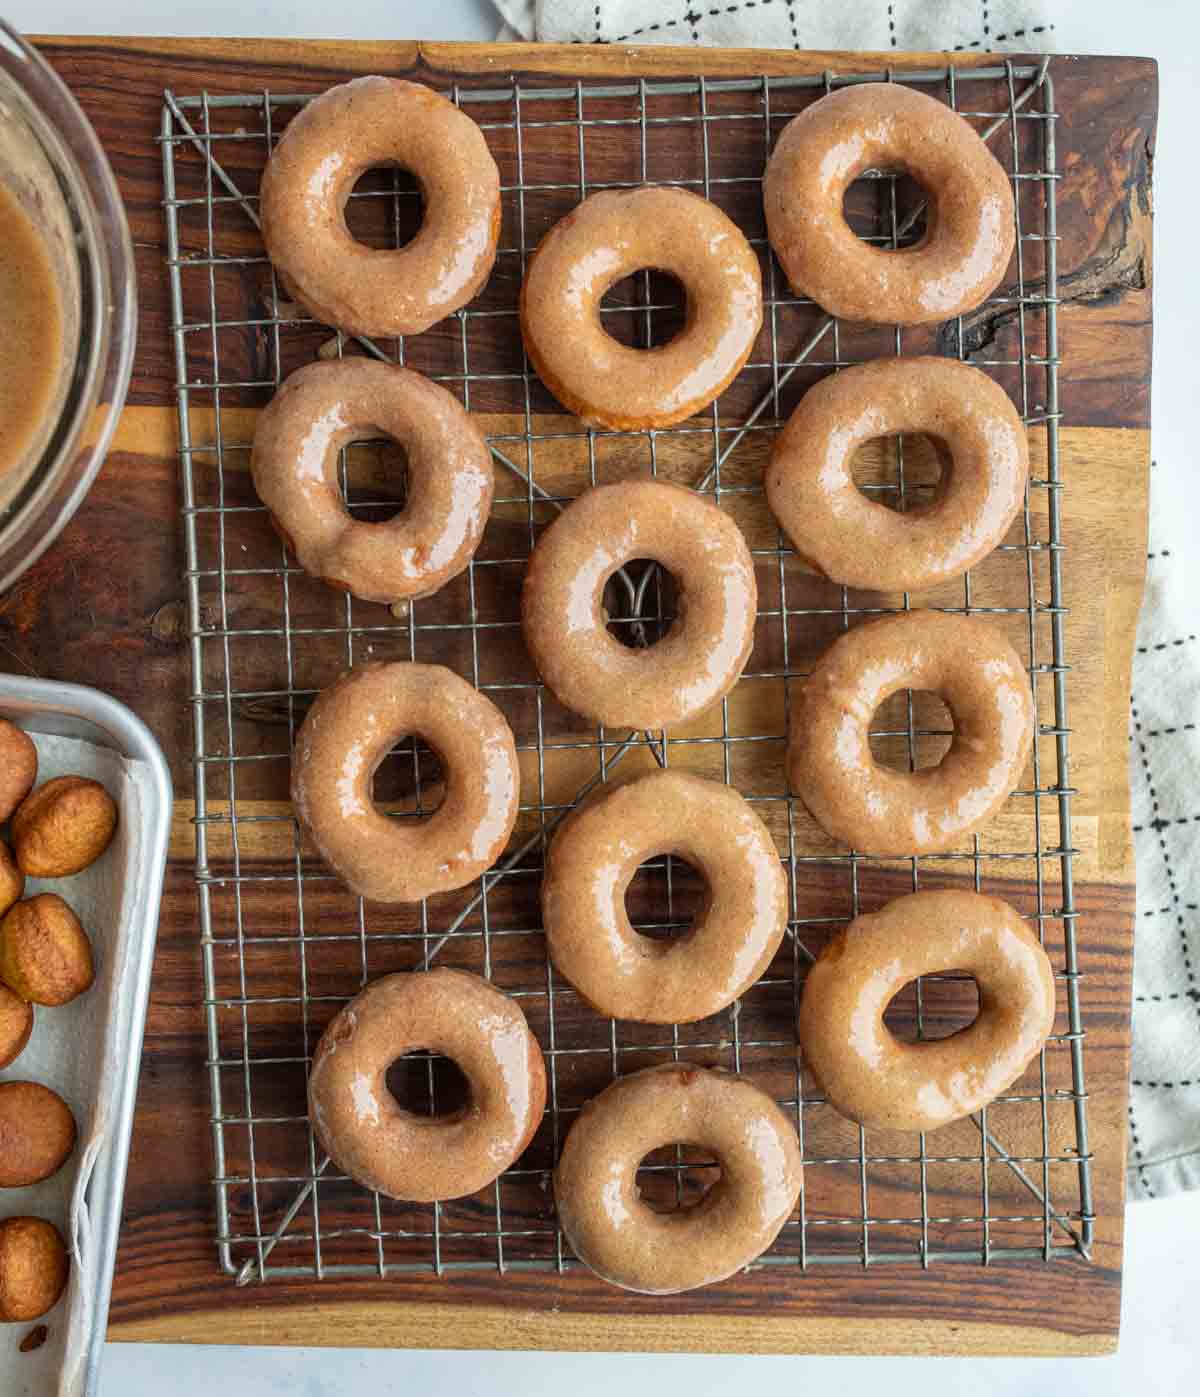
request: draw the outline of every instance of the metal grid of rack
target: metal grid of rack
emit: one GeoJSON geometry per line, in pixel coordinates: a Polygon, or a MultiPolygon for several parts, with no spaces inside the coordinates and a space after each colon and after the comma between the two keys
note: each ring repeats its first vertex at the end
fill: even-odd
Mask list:
{"type": "MultiPolygon", "coordinates": [[[[161,126],[193,679],[196,848],[220,1265],[240,1281],[474,1268],[563,1270],[577,1265],[554,1219],[550,1170],[575,1111],[617,1074],[672,1057],[739,1069],[775,1095],[796,1122],[807,1164],[804,1197],[762,1265],[932,1263],[1089,1255],[1093,1227],[1073,895],[1058,427],[1056,115],[1049,64],[738,80],[460,83],[447,93],[480,123],[501,169],[504,222],[495,273],[478,300],[423,336],[381,344],[334,335],[287,301],[257,236],[256,188],[268,151],[305,95],[167,96],[161,126]],[[985,368],[1012,393],[1036,444],[1026,506],[1008,541],[961,582],[918,602],[992,616],[1025,653],[1040,720],[1027,777],[1003,814],[963,849],[932,857],[879,861],[829,844],[782,782],[788,689],[840,629],[911,599],[847,591],[803,571],[761,501],[763,453],[808,382],[864,358],[924,352],[957,355],[985,368]],[[567,812],[599,784],[650,763],[683,765],[738,785],[774,831],[792,887],[789,937],[763,980],[730,1010],[700,1024],[662,1029],[599,1019],[545,961],[536,895],[546,842],[567,812]],[[897,893],[947,880],[1009,895],[1035,925],[1057,969],[1059,1015],[1049,1043],[1021,1081],[978,1116],[924,1137],[865,1132],[834,1114],[797,1058],[793,1011],[806,966],[836,927],[897,893]],[[899,80],[945,99],[990,140],[1014,182],[1017,243],[1011,283],[971,316],[925,331],[846,326],[789,292],[765,241],[758,188],[763,162],[784,122],[827,90],[867,80],[899,80]],[[542,688],[520,644],[516,601],[522,569],[539,529],[587,485],[639,471],[684,481],[737,516],[756,556],[760,594],[755,650],[741,683],[712,715],[680,731],[619,733],[585,728],[542,688]],[[515,305],[523,265],[545,229],[592,189],[649,182],[684,184],[715,200],[740,223],[763,259],[767,320],[749,365],[715,405],[679,428],[637,433],[590,431],[560,413],[521,352],[515,305]],[[247,478],[253,412],[301,362],[355,352],[405,363],[448,385],[481,420],[498,464],[494,516],[474,563],[439,595],[389,613],[307,579],[274,536],[247,478]],[[290,746],[310,698],[342,668],[367,657],[434,659],[457,669],[500,704],[513,726],[522,763],[522,815],[511,848],[495,868],[462,892],[411,908],[381,908],[352,897],[305,842],[286,799],[290,746]],[[366,981],[386,972],[446,963],[476,970],[519,999],[546,1053],[550,1091],[545,1123],[523,1158],[479,1198],[426,1206],[398,1204],[356,1187],[319,1154],[303,1109],[307,1063],[323,1025],[366,981]]],[[[920,236],[923,195],[896,173],[873,172],[848,195],[847,214],[863,237],[897,248],[920,236]]],[[[402,172],[372,172],[355,190],[346,215],[357,237],[397,246],[417,226],[420,192],[402,172]]],[[[938,758],[948,739],[945,709],[907,693],[878,713],[873,737],[879,757],[911,768],[938,758]]],[[[662,342],[680,322],[678,289],[646,272],[612,289],[602,309],[609,331],[635,344],[662,342]]],[[[685,927],[698,896],[695,874],[670,856],[641,869],[628,895],[635,926],[661,936],[685,927]]],[[[671,620],[672,589],[655,566],[632,564],[614,581],[609,613],[630,644],[649,644],[671,620]]],[[[919,1037],[943,1033],[971,1013],[973,984],[952,972],[916,983],[888,1011],[897,1030],[919,1037]]],[[[437,755],[408,740],[380,768],[375,796],[401,820],[437,807],[437,755]]],[[[343,453],[343,488],[351,512],[378,519],[403,506],[394,451],[357,445],[343,453]]],[[[863,466],[862,488],[902,510],[937,478],[921,443],[895,439],[863,466]]],[[[648,1158],[638,1178],[658,1207],[680,1206],[700,1195],[714,1163],[682,1147],[648,1158]]],[[[393,1087],[413,1109],[443,1109],[455,1090],[447,1064],[426,1055],[405,1061],[393,1087]]]]}

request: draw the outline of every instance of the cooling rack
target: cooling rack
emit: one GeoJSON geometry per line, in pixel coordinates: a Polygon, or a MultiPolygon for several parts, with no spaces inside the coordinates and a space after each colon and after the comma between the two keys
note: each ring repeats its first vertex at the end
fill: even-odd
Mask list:
{"type": "MultiPolygon", "coordinates": [[[[1063,483],[1059,473],[1055,102],[1049,62],[903,73],[902,80],[951,104],[983,133],[1011,175],[1017,249],[1006,287],[971,316],[921,330],[846,325],[789,292],[766,244],[759,187],[764,160],[784,123],[823,93],[850,82],[900,80],[891,70],[735,80],[457,83],[446,93],[481,125],[502,173],[503,226],[495,273],[477,301],[422,336],[380,343],[344,337],[307,319],[274,277],[257,232],[257,187],[269,149],[308,94],[165,95],[161,135],[193,684],[196,850],[219,1265],[240,1282],[472,1269],[564,1271],[578,1265],[555,1222],[550,1175],[562,1139],[579,1107],[617,1075],[672,1057],[740,1070],[772,1093],[796,1122],[807,1178],[797,1213],[759,1264],[785,1268],[1088,1257],[1093,1227],[1073,886],[1063,587],[1063,483]],[[792,891],[788,938],[767,975],[733,1008],[699,1024],[661,1028],[599,1019],[545,960],[537,896],[546,842],[565,813],[600,784],[655,764],[685,767],[737,785],[774,832],[792,891]],[[915,598],[844,590],[803,570],[764,507],[760,475],[773,433],[817,377],[875,356],[926,352],[968,358],[1007,388],[1030,429],[1034,464],[1024,510],[1006,543],[960,582],[915,598]],[[1040,724],[1025,779],[1003,813],[961,850],[903,860],[876,860],[831,844],[784,786],[787,693],[839,631],[864,617],[917,604],[990,615],[1026,657],[1040,724]],[[922,1137],[862,1130],[833,1113],[796,1056],[794,1011],[807,963],[849,918],[915,887],[968,886],[1008,896],[1034,924],[1057,969],[1056,1031],[1022,1080],[978,1116],[922,1137]],[[590,729],[542,688],[520,641],[518,605],[522,569],[540,529],[589,484],[641,471],[705,491],[740,522],[756,559],[760,594],[755,648],[741,683],[712,714],[669,733],[590,729]],[[710,196],[740,224],[763,260],[766,320],[748,367],[708,411],[674,429],[636,433],[585,430],[555,404],[524,361],[515,313],[522,269],[541,235],[589,191],[648,182],[680,184],[710,196]],[[313,358],[363,353],[404,363],[446,384],[481,421],[496,460],[498,489],[490,525],[471,567],[436,596],[391,611],[333,592],[305,576],[281,548],[248,480],[254,417],[287,373],[313,358]],[[522,765],[522,816],[505,858],[469,888],[410,908],[363,904],[324,866],[295,823],[287,797],[290,746],[312,696],[348,665],[372,657],[447,663],[495,700],[513,726],[522,765]],[[520,1002],[546,1054],[550,1090],[545,1121],[524,1157],[480,1197],[443,1204],[400,1205],[355,1186],[320,1154],[307,1124],[303,1084],[323,1024],[371,978],[435,963],[483,973],[520,1002]]],[[[919,238],[927,215],[921,190],[901,174],[872,171],[850,189],[846,211],[861,237],[895,249],[919,238]]],[[[938,759],[950,738],[946,711],[929,694],[897,694],[875,717],[877,757],[910,769],[938,759]]],[[[631,344],[663,343],[683,321],[678,286],[645,272],[612,288],[601,310],[608,330],[631,344]]],[[[356,236],[379,247],[403,243],[419,224],[420,193],[406,173],[371,171],[351,195],[347,217],[356,236]]],[[[701,896],[695,873],[676,858],[657,858],[641,868],[628,894],[632,920],[649,936],[684,929],[701,896]]],[[[894,438],[862,456],[856,474],[864,490],[902,510],[934,486],[939,468],[927,442],[894,438]]],[[[652,643],[672,619],[673,586],[653,564],[631,563],[607,596],[613,629],[630,644],[652,643]]],[[[976,1005],[973,982],[951,972],[919,981],[892,1003],[887,1020],[899,1034],[933,1037],[963,1023],[976,1005]]],[[[378,520],[403,507],[403,462],[395,447],[374,442],[343,452],[342,488],[353,513],[378,520]]],[[[408,740],[389,755],[376,779],[376,799],[398,819],[419,818],[441,799],[437,755],[408,740]]],[[[650,1156],[638,1178],[655,1207],[686,1205],[712,1180],[713,1162],[684,1147],[650,1156]]],[[[462,1085],[446,1061],[421,1054],[400,1061],[388,1082],[411,1110],[452,1108],[462,1085]]]]}

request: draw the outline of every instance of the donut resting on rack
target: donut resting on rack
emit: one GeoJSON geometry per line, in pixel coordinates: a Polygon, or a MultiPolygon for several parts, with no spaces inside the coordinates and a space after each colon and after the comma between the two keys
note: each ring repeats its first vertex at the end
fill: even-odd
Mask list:
{"type": "Polygon", "coordinates": [[[795,293],[810,297],[831,314],[850,321],[910,325],[944,321],[977,307],[1000,283],[1009,265],[1015,241],[1013,197],[1007,174],[972,126],[943,102],[901,84],[870,82],[836,89],[805,110],[785,127],[767,164],[762,186],[769,240],[795,293]],[[895,249],[876,247],[858,238],[842,213],[845,191],[861,174],[871,170],[908,172],[922,185],[927,199],[925,233],[914,246],[895,249]]]}
{"type": "Polygon", "coordinates": [[[648,1294],[672,1294],[720,1281],[749,1265],[771,1245],[793,1212],[803,1181],[798,1135],[774,1101],[746,1079],[724,1071],[668,1062],[621,1078],[585,1104],[566,1139],[553,1180],[560,1226],[578,1257],[602,1278],[623,1288],[648,1294]],[[694,1206],[666,1214],[655,1212],[639,1194],[636,1178],[639,1165],[650,1151],[678,1142],[710,1151],[721,1168],[720,1177],[694,1206]]]}
{"type": "Polygon", "coordinates": [[[387,604],[431,595],[468,565],[486,528],[493,492],[493,473],[486,441],[454,395],[412,370],[361,358],[306,365],[289,375],[258,419],[251,459],[252,479],[277,531],[308,573],[363,600],[387,604]],[[408,461],[405,508],[386,522],[370,522],[351,516],[343,501],[338,474],[339,451],[353,441],[386,436],[405,446],[408,461]]]}
{"type": "Polygon", "coordinates": [[[541,897],[547,949],[556,967],[599,1012],[613,1018],[665,1024],[700,1020],[728,1006],[762,976],[782,942],[787,920],[787,882],[773,838],[747,801],[733,787],[680,771],[661,770],[609,789],[577,810],[557,831],[548,853],[541,897]],[[705,878],[705,902],[689,932],[665,941],[642,935],[631,924],[625,905],[626,891],[640,864],[663,852],[686,859],[705,878]]]}
{"type": "Polygon", "coordinates": [[[685,722],[720,700],[736,684],[753,646],[757,590],[752,556],[737,524],[725,512],[699,494],[675,484],[642,479],[595,487],[574,501],[539,538],[526,570],[522,596],[522,622],[525,642],[543,679],[562,704],[605,726],[647,729],[685,722]],[[648,648],[630,648],[609,632],[603,603],[606,584],[624,565],[639,558],[652,559],[676,577],[680,589],[679,614],[664,638],[648,648]]]}
{"type": "Polygon", "coordinates": [[[898,613],[865,622],[842,634],[822,656],[795,697],[789,717],[787,764],[789,785],[828,834],[859,851],[886,857],[939,852],[966,838],[997,811],[1019,782],[1033,738],[1034,708],[1027,674],[1004,634],[984,618],[928,610],[898,613]],[[954,734],[950,748],[936,767],[909,772],[896,772],[875,762],[869,743],[869,723],[884,699],[904,688],[933,691],[944,699],[953,716],[954,734]]]}
{"type": "Polygon", "coordinates": [[[315,1051],[308,1088],[310,1118],[321,1145],[333,1161],[359,1183],[395,1199],[422,1202],[468,1196],[487,1186],[521,1155],[541,1122],[547,1088],[542,1053],[517,1002],[474,974],[443,968],[430,971],[389,975],[370,984],[330,1022],[315,1051]],[[404,1109],[386,1086],[387,1070],[400,1056],[420,1050],[446,1055],[458,1066],[468,1085],[466,1104],[445,1114],[423,1116],[404,1109]]]}
{"type": "Polygon", "coordinates": [[[466,885],[489,868],[506,844],[516,820],[520,780],[512,731],[495,705],[463,679],[442,666],[402,662],[375,662],[354,667],[317,696],[298,734],[293,755],[291,791],[296,814],[324,858],[359,896],[381,902],[412,902],[466,885]],[[421,736],[436,750],[444,766],[445,794],[441,807],[418,823],[389,819],[373,804],[372,783],[375,772],[394,744],[404,736],[421,736]]]}
{"type": "Polygon", "coordinates": [[[832,1104],[842,1114],[870,1128],[927,1131],[974,1113],[1010,1087],[1040,1050],[1052,1028],[1055,1014],[1054,974],[1049,959],[1030,928],[1007,902],[968,891],[916,892],[893,900],[877,913],[861,915],[831,939],[807,973],[798,1016],[801,1052],[832,1104]],[[909,1043],[898,1040],[884,1023],[883,1013],[899,989],[920,976],[954,970],[967,972],[977,981],[980,1013],[968,1027],[941,1039],[909,1043]]]}

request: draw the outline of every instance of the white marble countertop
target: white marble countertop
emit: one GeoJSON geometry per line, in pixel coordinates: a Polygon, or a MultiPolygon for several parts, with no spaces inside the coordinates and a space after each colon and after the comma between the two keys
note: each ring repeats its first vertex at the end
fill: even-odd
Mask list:
{"type": "MultiPolygon", "coordinates": [[[[462,1397],[521,1390],[606,1397],[619,1384],[627,1397],[650,1397],[685,1388],[691,1397],[717,1397],[749,1387],[819,1388],[828,1397],[874,1394],[884,1379],[896,1397],[953,1389],[961,1396],[1096,1396],[1193,1391],[1200,1368],[1200,1328],[1194,1311],[1200,1288],[1200,1192],[1179,1198],[1133,1205],[1128,1212],[1122,1343],[1119,1355],[1109,1359],[1049,1360],[782,1358],[501,1354],[122,1345],[107,1346],[102,1397],[209,1397],[216,1391],[227,1397],[341,1397],[348,1392],[404,1393],[409,1397],[446,1392],[462,1397]]],[[[1054,7],[1060,45],[1073,51],[1146,54],[1160,60],[1161,101],[1156,167],[1154,451],[1160,462],[1173,462],[1171,487],[1183,507],[1200,516],[1200,477],[1183,467],[1192,452],[1191,423],[1197,376],[1192,343],[1200,322],[1200,286],[1190,253],[1200,219],[1200,185],[1194,171],[1196,93],[1200,90],[1200,6],[1182,0],[1060,0],[1054,7]]],[[[316,0],[210,0],[171,7],[130,0],[6,0],[4,17],[27,32],[489,39],[498,25],[489,0],[368,0],[333,10],[316,0]]]]}

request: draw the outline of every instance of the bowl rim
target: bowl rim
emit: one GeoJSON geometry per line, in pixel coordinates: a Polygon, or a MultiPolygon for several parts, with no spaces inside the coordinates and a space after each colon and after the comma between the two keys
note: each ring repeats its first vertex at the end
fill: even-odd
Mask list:
{"type": "Polygon", "coordinates": [[[100,470],[118,423],[131,377],[137,330],[137,291],[133,248],[124,206],[112,169],[95,132],[72,93],[52,67],[25,38],[0,17],[0,53],[7,76],[20,87],[46,130],[53,139],[52,160],[62,185],[64,165],[71,181],[62,191],[77,225],[81,279],[90,286],[92,324],[85,327],[74,370],[75,385],[69,393],[54,435],[34,471],[32,486],[12,517],[0,528],[0,593],[5,590],[49,548],[73,516],[100,470]]]}

